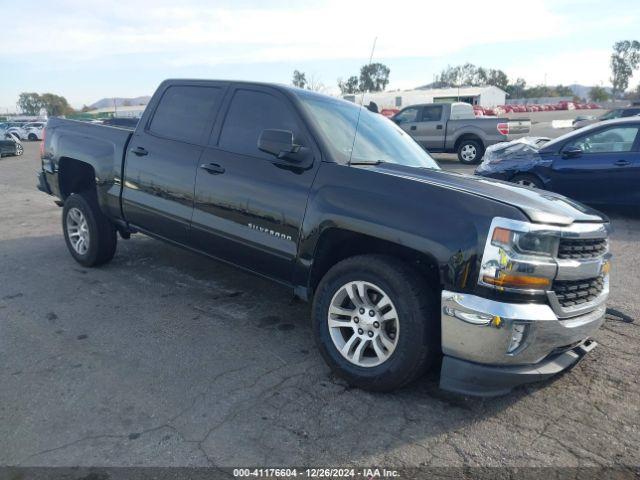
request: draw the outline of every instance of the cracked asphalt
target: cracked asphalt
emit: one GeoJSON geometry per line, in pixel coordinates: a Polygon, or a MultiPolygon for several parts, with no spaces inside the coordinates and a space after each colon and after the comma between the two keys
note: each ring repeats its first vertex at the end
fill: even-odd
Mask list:
{"type": "MultiPolygon", "coordinates": [[[[352,389],[331,375],[315,347],[311,334],[309,305],[294,301],[286,289],[222,264],[139,235],[120,242],[114,261],[100,269],[85,269],[74,262],[66,250],[61,230],[61,211],[48,196],[35,190],[35,172],[39,165],[37,143],[25,143],[25,156],[0,159],[0,465],[21,466],[386,466],[390,467],[447,466],[640,466],[640,423],[640,298],[640,218],[612,212],[614,259],[609,306],[620,314],[610,316],[595,338],[600,345],[572,370],[552,380],[519,389],[504,398],[480,400],[440,392],[435,373],[394,394],[374,394],[352,389]]],[[[445,161],[444,168],[459,166],[445,161]]]]}

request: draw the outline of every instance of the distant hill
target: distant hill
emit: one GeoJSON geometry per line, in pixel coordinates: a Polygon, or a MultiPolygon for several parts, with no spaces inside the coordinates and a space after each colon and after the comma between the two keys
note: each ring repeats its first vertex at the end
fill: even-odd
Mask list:
{"type": "Polygon", "coordinates": [[[117,107],[128,106],[146,105],[150,100],[151,96],[138,96],[140,97],[128,98],[104,98],[88,106],[93,109],[105,108],[114,106],[114,100],[117,107]]]}
{"type": "MultiPolygon", "coordinates": [[[[592,86],[586,86],[578,84],[573,84],[568,86],[572,91],[575,96],[582,98],[588,99],[590,90],[591,90],[592,86]]],[[[603,87],[605,91],[610,94],[612,93],[612,89],[609,87],[603,87]]]]}

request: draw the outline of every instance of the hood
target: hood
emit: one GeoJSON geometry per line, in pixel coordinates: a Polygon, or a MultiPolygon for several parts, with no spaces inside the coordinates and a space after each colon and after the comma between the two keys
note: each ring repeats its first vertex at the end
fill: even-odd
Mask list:
{"type": "Polygon", "coordinates": [[[569,225],[575,222],[607,222],[606,218],[595,210],[555,193],[533,189],[497,180],[434,169],[423,169],[383,163],[369,168],[373,168],[380,173],[402,177],[413,181],[422,182],[471,194],[490,199],[516,207],[524,213],[532,222],[556,225],[569,225]]]}

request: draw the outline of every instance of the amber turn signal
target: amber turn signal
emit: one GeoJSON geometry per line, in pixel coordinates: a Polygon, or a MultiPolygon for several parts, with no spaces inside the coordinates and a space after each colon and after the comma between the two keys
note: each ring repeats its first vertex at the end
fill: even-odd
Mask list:
{"type": "Polygon", "coordinates": [[[514,275],[502,272],[499,272],[498,277],[483,276],[483,280],[485,283],[499,287],[509,288],[530,289],[535,289],[539,290],[548,288],[551,284],[551,280],[546,278],[520,275],[514,275]]]}

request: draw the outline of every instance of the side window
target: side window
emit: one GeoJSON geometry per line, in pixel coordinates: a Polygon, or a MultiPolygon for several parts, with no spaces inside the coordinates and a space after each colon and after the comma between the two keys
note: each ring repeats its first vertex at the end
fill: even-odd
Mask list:
{"type": "Polygon", "coordinates": [[[640,108],[630,108],[623,111],[622,117],[629,117],[633,116],[638,115],[640,114],[640,108]]]}
{"type": "Polygon", "coordinates": [[[417,120],[418,108],[408,108],[398,113],[394,118],[394,121],[398,124],[409,123],[418,121],[417,120]]]}
{"type": "Polygon", "coordinates": [[[167,89],[163,95],[155,112],[149,128],[150,132],[159,136],[192,143],[199,143],[205,131],[211,127],[211,116],[219,104],[221,92],[220,87],[172,86],[167,89]]]}
{"type": "Polygon", "coordinates": [[[443,106],[427,106],[423,107],[422,116],[422,121],[440,121],[442,116],[442,112],[443,106]]]}
{"type": "Polygon", "coordinates": [[[296,117],[288,106],[280,99],[270,94],[251,90],[237,90],[234,95],[223,125],[218,146],[225,151],[269,159],[273,159],[273,156],[261,151],[257,148],[258,139],[262,131],[266,129],[280,129],[292,131],[297,142],[305,144],[304,140],[300,139],[300,130],[296,117]]]}
{"type": "Polygon", "coordinates": [[[640,127],[636,126],[627,126],[623,127],[613,127],[583,136],[565,146],[579,148],[585,153],[604,153],[627,152],[631,151],[640,127]]]}

